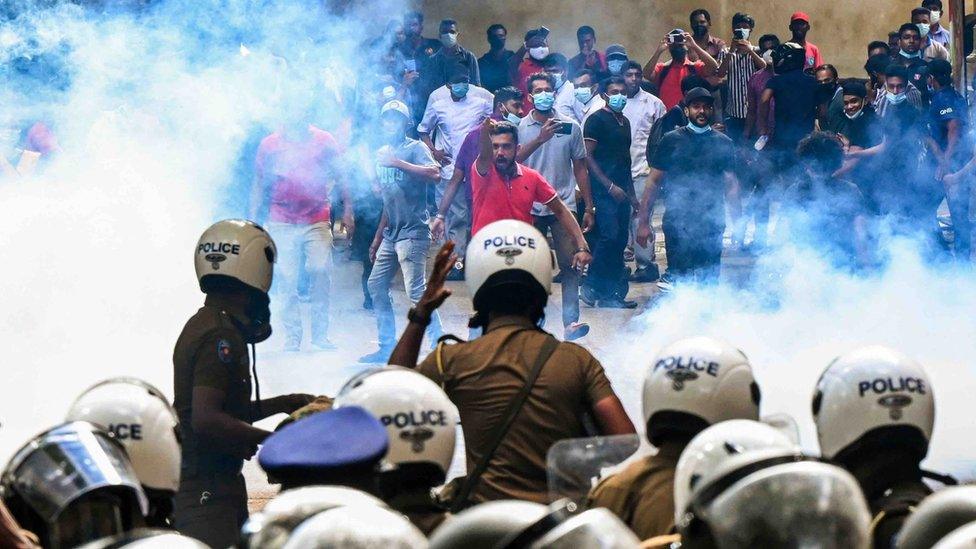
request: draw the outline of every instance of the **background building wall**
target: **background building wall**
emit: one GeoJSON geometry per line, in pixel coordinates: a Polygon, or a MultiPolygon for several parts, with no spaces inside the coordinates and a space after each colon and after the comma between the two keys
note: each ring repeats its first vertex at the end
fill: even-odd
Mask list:
{"type": "Polygon", "coordinates": [[[631,58],[643,63],[647,61],[666,32],[676,26],[689,31],[688,16],[691,11],[699,7],[707,9],[712,17],[712,34],[728,41],[731,33],[731,18],[738,10],[748,13],[756,19],[755,37],[768,33],[775,33],[783,40],[789,38],[789,17],[796,10],[808,12],[812,26],[808,39],[819,46],[825,61],[838,67],[843,76],[862,76],[867,43],[873,40],[887,40],[887,33],[910,20],[910,10],[921,3],[915,0],[623,0],[496,0],[492,1],[422,0],[419,5],[426,15],[425,36],[436,37],[437,23],[444,18],[457,19],[461,27],[461,43],[479,56],[486,51],[485,30],[492,23],[503,23],[509,31],[509,45],[513,50],[518,48],[527,29],[544,25],[552,30],[551,46],[553,50],[572,56],[578,53],[575,37],[576,28],[586,23],[597,30],[598,47],[603,50],[611,43],[618,42],[626,47],[631,58]]]}

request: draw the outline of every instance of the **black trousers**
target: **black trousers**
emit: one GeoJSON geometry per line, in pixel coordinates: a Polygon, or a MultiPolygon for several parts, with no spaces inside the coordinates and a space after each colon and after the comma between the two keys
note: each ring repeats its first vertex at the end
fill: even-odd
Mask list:
{"type": "Polygon", "coordinates": [[[199,475],[181,479],[180,487],[175,499],[175,527],[180,533],[197,539],[212,547],[229,547],[238,544],[241,528],[248,517],[246,484],[242,474],[232,475],[199,475]]]}
{"type": "Polygon", "coordinates": [[[631,205],[629,201],[618,203],[606,193],[594,193],[594,204],[596,208],[596,227],[589,233],[589,242],[593,256],[586,282],[586,286],[596,299],[622,299],[626,297],[629,288],[625,270],[623,254],[628,241],[631,213],[631,205]]]}
{"type": "Polygon", "coordinates": [[[670,214],[666,211],[662,223],[662,227],[665,238],[666,255],[668,263],[668,273],[678,281],[692,279],[698,282],[718,282],[720,271],[724,223],[720,224],[706,220],[703,216],[693,216],[685,214],[670,214]]]}

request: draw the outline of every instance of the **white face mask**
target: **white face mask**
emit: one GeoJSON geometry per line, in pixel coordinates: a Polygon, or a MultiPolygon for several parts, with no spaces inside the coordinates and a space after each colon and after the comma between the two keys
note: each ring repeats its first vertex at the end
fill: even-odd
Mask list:
{"type": "Polygon", "coordinates": [[[848,119],[853,120],[857,119],[863,115],[864,111],[863,106],[862,108],[852,115],[848,114],[845,110],[845,115],[848,119]]]}
{"type": "Polygon", "coordinates": [[[933,26],[934,25],[940,22],[941,16],[941,12],[936,10],[937,11],[931,11],[930,14],[930,22],[933,26]]]}
{"type": "Polygon", "coordinates": [[[540,46],[540,47],[529,48],[529,56],[536,60],[540,61],[549,55],[549,48],[546,46],[540,46]]]}
{"type": "Polygon", "coordinates": [[[924,23],[919,23],[915,25],[919,28],[921,38],[924,39],[927,37],[930,31],[930,24],[924,23]]]}

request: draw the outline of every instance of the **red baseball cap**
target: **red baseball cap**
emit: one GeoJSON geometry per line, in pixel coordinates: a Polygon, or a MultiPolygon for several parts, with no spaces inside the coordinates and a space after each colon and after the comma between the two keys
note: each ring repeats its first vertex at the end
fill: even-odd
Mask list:
{"type": "Polygon", "coordinates": [[[791,17],[791,23],[795,21],[803,21],[809,24],[810,22],[809,16],[805,12],[797,11],[791,17]]]}

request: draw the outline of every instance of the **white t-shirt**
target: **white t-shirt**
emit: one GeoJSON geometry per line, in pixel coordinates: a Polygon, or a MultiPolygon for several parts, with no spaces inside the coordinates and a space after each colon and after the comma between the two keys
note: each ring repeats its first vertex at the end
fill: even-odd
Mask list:
{"type": "Polygon", "coordinates": [[[423,118],[417,129],[421,133],[434,133],[434,144],[436,148],[444,151],[451,156],[452,162],[440,169],[442,179],[451,179],[454,171],[454,160],[466,136],[492,114],[493,95],[485,89],[471,84],[465,97],[457,101],[453,99],[447,86],[441,86],[430,94],[423,118]]]}
{"type": "Polygon", "coordinates": [[[601,95],[597,94],[591,98],[589,102],[585,104],[575,101],[574,106],[574,116],[582,126],[588,117],[592,114],[602,109],[606,104],[601,95]]]}
{"type": "Polygon", "coordinates": [[[574,108],[574,104],[577,103],[575,96],[575,87],[572,82],[566,81],[556,92],[555,97],[554,108],[557,114],[561,117],[568,120],[575,120],[574,108]]]}
{"type": "Polygon", "coordinates": [[[628,97],[622,114],[630,121],[631,137],[632,177],[636,178],[645,176],[650,172],[646,156],[647,143],[651,129],[655,121],[666,114],[666,110],[662,101],[653,95],[641,89],[634,97],[628,97]]]}

